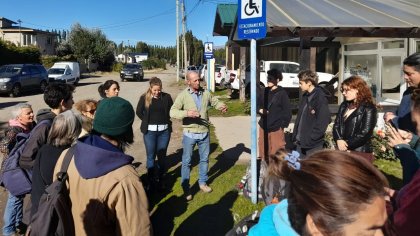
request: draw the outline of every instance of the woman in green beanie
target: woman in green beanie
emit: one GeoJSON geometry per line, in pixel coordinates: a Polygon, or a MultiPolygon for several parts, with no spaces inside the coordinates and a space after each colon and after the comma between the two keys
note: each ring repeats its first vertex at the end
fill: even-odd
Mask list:
{"type": "MultiPolygon", "coordinates": [[[[132,126],[135,116],[133,107],[128,101],[119,97],[111,97],[100,101],[95,114],[92,133],[79,139],[75,145],[73,159],[70,163],[68,170],[68,182],[69,194],[72,205],[72,211],[75,227],[75,235],[151,235],[151,226],[148,209],[148,200],[137,172],[132,164],[134,158],[124,153],[125,148],[133,142],[133,133],[132,126]]],[[[61,164],[67,151],[65,150],[58,161],[55,168],[55,174],[60,171],[61,164]]]]}

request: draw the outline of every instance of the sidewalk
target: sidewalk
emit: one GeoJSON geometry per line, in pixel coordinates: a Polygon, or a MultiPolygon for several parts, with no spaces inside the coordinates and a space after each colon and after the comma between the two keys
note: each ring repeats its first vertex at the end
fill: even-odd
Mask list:
{"type": "Polygon", "coordinates": [[[225,151],[223,153],[225,157],[230,157],[238,159],[237,163],[246,163],[250,160],[251,154],[251,116],[234,116],[232,117],[210,117],[210,122],[214,125],[215,129],[215,133],[218,139],[220,147],[225,151]]]}
{"type": "MultiPolygon", "coordinates": [[[[234,116],[232,117],[210,117],[210,121],[215,128],[215,133],[218,139],[220,147],[225,151],[223,153],[225,157],[237,158],[238,159],[237,163],[245,164],[248,163],[251,157],[251,116],[234,116]]],[[[286,130],[290,131],[294,129],[293,128],[294,123],[292,121],[289,126],[286,130]]],[[[261,118],[257,117],[257,121],[261,118]]],[[[258,130],[258,123],[257,128],[258,130]]]]}

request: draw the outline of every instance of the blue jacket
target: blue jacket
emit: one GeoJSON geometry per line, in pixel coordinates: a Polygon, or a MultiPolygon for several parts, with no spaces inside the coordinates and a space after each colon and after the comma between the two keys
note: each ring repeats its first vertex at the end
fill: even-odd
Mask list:
{"type": "Polygon", "coordinates": [[[412,139],[409,144],[399,144],[393,147],[397,158],[400,159],[401,164],[403,173],[403,185],[404,185],[408,184],[416,173],[420,168],[420,149],[419,136],[418,136],[414,134],[413,135],[412,139]]]}
{"type": "Polygon", "coordinates": [[[279,204],[274,204],[266,206],[261,213],[259,221],[255,226],[251,228],[248,235],[251,236],[273,236],[277,235],[286,236],[299,236],[292,227],[289,220],[288,215],[288,203],[287,199],[283,199],[279,204]]]}

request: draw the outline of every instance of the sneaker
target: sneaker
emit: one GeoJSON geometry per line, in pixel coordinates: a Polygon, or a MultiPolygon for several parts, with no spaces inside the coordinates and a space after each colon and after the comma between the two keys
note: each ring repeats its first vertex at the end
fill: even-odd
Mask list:
{"type": "Polygon", "coordinates": [[[192,195],[190,194],[185,197],[185,198],[187,201],[191,201],[192,199],[192,195]]]}
{"type": "Polygon", "coordinates": [[[205,184],[204,185],[200,185],[200,189],[205,193],[209,193],[212,192],[212,188],[205,184]]]}

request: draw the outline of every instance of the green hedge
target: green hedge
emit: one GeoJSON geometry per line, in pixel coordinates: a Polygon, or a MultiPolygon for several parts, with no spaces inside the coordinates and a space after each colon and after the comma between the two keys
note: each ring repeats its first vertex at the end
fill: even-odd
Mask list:
{"type": "Polygon", "coordinates": [[[118,63],[114,63],[112,69],[112,71],[116,72],[120,72],[121,71],[123,67],[123,63],[119,62],[118,63]]]}
{"type": "Polygon", "coordinates": [[[31,46],[19,47],[12,43],[7,41],[0,40],[0,65],[10,64],[31,63],[41,63],[41,54],[38,48],[34,46],[31,46]]]}
{"type": "Polygon", "coordinates": [[[148,58],[150,59],[141,62],[141,66],[142,65],[144,69],[149,70],[157,68],[166,69],[166,61],[162,59],[154,58],[148,58]]]}
{"type": "Polygon", "coordinates": [[[42,64],[47,68],[53,67],[52,66],[55,62],[64,61],[77,61],[77,58],[73,55],[68,55],[60,57],[59,56],[51,55],[44,55],[46,56],[42,56],[41,59],[42,64]]]}

